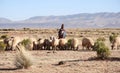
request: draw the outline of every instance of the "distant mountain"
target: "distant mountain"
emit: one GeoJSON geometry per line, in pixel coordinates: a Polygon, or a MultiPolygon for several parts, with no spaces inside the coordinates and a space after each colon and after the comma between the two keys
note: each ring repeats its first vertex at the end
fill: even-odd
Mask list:
{"type": "Polygon", "coordinates": [[[70,15],[62,16],[40,16],[32,17],[24,21],[26,23],[35,23],[50,24],[57,24],[55,25],[63,23],[69,26],[70,25],[74,25],[82,27],[106,27],[104,26],[108,27],[110,26],[111,28],[111,24],[114,28],[114,24],[116,26],[118,25],[119,27],[120,23],[120,13],[96,13],[92,14],[86,13],[83,13],[79,14],[70,15]]]}
{"type": "Polygon", "coordinates": [[[6,18],[0,18],[0,23],[7,23],[12,21],[6,18]]]}
{"type": "MultiPolygon", "coordinates": [[[[116,13],[110,13],[104,12],[102,13],[83,13],[70,15],[62,16],[38,16],[32,17],[28,19],[22,21],[14,22],[16,23],[27,24],[31,24],[32,26],[32,23],[34,27],[35,25],[33,24],[37,24],[38,27],[38,25],[42,26],[41,25],[45,27],[46,25],[46,27],[51,26],[56,26],[56,27],[61,25],[62,23],[66,24],[64,25],[69,28],[70,26],[70,28],[75,27],[73,28],[77,27],[76,28],[84,27],[89,28],[87,27],[93,28],[91,27],[95,28],[98,27],[96,28],[103,27],[107,27],[107,28],[111,27],[109,28],[114,27],[120,27],[120,12],[116,13]]],[[[10,20],[1,20],[0,18],[0,24],[1,22],[2,21],[7,22],[10,20]]]]}

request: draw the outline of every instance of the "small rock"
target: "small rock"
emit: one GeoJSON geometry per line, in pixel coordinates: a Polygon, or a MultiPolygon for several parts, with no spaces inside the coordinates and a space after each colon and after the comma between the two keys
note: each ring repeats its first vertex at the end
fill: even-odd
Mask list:
{"type": "Polygon", "coordinates": [[[57,64],[60,65],[66,64],[65,63],[65,61],[61,61],[57,64]]]}

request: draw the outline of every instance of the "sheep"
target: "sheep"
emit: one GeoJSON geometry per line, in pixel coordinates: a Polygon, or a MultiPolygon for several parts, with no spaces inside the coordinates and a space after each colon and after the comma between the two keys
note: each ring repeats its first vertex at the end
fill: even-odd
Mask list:
{"type": "Polygon", "coordinates": [[[84,51],[84,48],[88,49],[89,51],[91,47],[92,49],[94,45],[94,42],[91,38],[87,37],[84,37],[82,40],[82,46],[84,51]]]}
{"type": "Polygon", "coordinates": [[[25,49],[29,50],[33,50],[37,49],[37,42],[36,38],[32,37],[22,37],[21,39],[21,43],[20,41],[18,45],[21,45],[25,47],[25,49]]]}
{"type": "Polygon", "coordinates": [[[36,38],[32,37],[31,37],[27,39],[30,39],[30,43],[27,45],[29,45],[28,49],[29,47],[29,50],[37,50],[37,45],[38,43],[36,38]]]}
{"type": "Polygon", "coordinates": [[[14,36],[16,37],[12,37],[6,38],[5,37],[4,42],[7,46],[6,45],[6,50],[16,50],[16,46],[22,44],[20,45],[24,45],[25,48],[30,50],[38,48],[36,46],[37,42],[35,38],[31,37],[27,38],[29,37],[22,37],[14,36]]]}
{"type": "Polygon", "coordinates": [[[113,41],[111,46],[112,50],[115,49],[119,49],[120,47],[120,37],[116,37],[113,41]]]}
{"type": "Polygon", "coordinates": [[[66,50],[67,46],[67,39],[63,38],[59,39],[59,46],[60,50],[66,50]]]}
{"type": "Polygon", "coordinates": [[[44,39],[40,38],[39,38],[37,42],[39,43],[37,43],[37,47],[39,50],[43,50],[44,48],[44,39]]]}
{"type": "Polygon", "coordinates": [[[52,42],[52,40],[50,39],[44,39],[44,49],[47,50],[51,50],[52,42]]]}
{"type": "Polygon", "coordinates": [[[78,50],[79,44],[79,42],[77,38],[73,38],[72,40],[71,38],[71,42],[70,45],[72,50],[78,50]]]}
{"type": "Polygon", "coordinates": [[[20,43],[21,42],[21,38],[19,37],[9,37],[11,38],[6,38],[4,39],[4,43],[7,45],[5,50],[16,50],[16,45],[20,43]]]}
{"type": "Polygon", "coordinates": [[[53,54],[57,48],[59,44],[59,39],[58,39],[54,37],[53,36],[52,43],[53,54]]]}
{"type": "Polygon", "coordinates": [[[6,44],[6,48],[5,49],[6,51],[11,50],[12,50],[11,45],[9,43],[10,38],[5,38],[4,40],[4,44],[6,44]]]}
{"type": "Polygon", "coordinates": [[[21,38],[19,37],[13,37],[13,41],[12,46],[13,44],[13,50],[16,50],[16,45],[17,45],[21,42],[21,38]]]}

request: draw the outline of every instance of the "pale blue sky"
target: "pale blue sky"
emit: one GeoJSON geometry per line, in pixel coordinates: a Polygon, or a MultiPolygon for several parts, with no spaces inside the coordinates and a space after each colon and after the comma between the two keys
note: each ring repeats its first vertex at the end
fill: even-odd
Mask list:
{"type": "Polygon", "coordinates": [[[68,15],[82,13],[88,13],[109,12],[120,12],[120,0],[0,0],[0,17],[4,17],[12,20],[22,20],[35,16],[43,16],[58,15],[56,16],[61,15],[68,15]]]}

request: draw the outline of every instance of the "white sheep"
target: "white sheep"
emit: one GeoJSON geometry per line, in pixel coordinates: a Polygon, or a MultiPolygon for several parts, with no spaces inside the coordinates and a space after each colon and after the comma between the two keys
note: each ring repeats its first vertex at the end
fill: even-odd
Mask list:
{"type": "Polygon", "coordinates": [[[37,49],[37,45],[38,43],[36,38],[32,37],[31,37],[27,39],[30,39],[30,43],[27,45],[29,45],[29,49],[32,50],[36,50],[37,49]]]}
{"type": "Polygon", "coordinates": [[[79,46],[79,42],[77,38],[73,38],[72,40],[71,38],[71,49],[74,50],[78,50],[79,46]]]}
{"type": "Polygon", "coordinates": [[[40,38],[39,38],[37,42],[39,42],[37,44],[37,48],[41,50],[45,49],[44,48],[44,39],[40,38]]]}
{"type": "Polygon", "coordinates": [[[17,44],[21,42],[21,38],[16,36],[17,37],[11,37],[4,39],[4,43],[6,44],[6,50],[16,50],[16,45],[19,45],[17,44]]]}
{"type": "Polygon", "coordinates": [[[112,50],[115,49],[119,49],[120,47],[120,37],[116,37],[114,41],[113,41],[111,46],[112,50]]]}
{"type": "Polygon", "coordinates": [[[67,48],[67,39],[63,38],[59,39],[59,46],[60,50],[66,50],[67,48]]]}
{"type": "Polygon", "coordinates": [[[53,36],[52,43],[52,48],[54,53],[55,51],[58,47],[59,43],[59,39],[58,39],[54,37],[53,36]]]}

